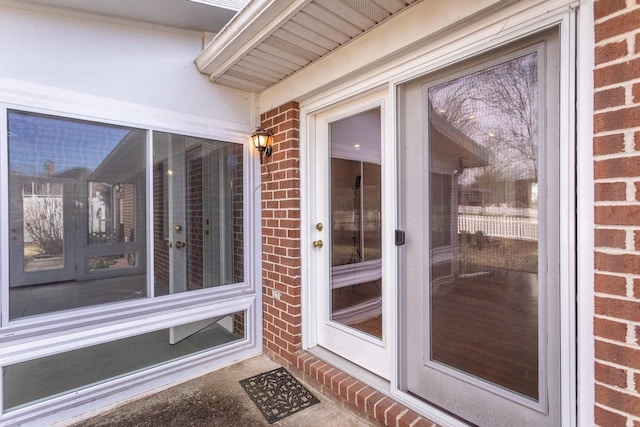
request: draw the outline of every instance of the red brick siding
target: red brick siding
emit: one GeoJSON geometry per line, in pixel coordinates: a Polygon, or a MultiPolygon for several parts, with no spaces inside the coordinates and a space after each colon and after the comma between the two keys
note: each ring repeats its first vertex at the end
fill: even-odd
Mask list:
{"type": "Polygon", "coordinates": [[[640,60],[637,56],[640,51],[640,5],[638,1],[616,0],[595,0],[594,5],[595,27],[594,116],[595,236],[595,317],[594,321],[595,349],[595,416],[596,424],[602,426],[640,425],[640,317],[640,295],[636,288],[640,275],[640,253],[638,243],[640,224],[640,200],[638,196],[638,184],[640,180],[640,147],[637,129],[640,125],[640,60]]]}
{"type": "Polygon", "coordinates": [[[232,204],[233,240],[233,282],[238,283],[244,281],[244,247],[245,243],[244,236],[243,220],[244,216],[243,193],[244,184],[243,183],[243,172],[244,168],[243,153],[243,148],[240,144],[235,144],[229,148],[231,152],[228,160],[232,171],[232,204]]]}
{"type": "Polygon", "coordinates": [[[168,289],[169,283],[169,249],[167,245],[167,241],[164,237],[165,224],[164,223],[164,213],[165,209],[164,202],[164,187],[165,173],[164,164],[156,164],[153,170],[153,183],[154,233],[154,280],[165,285],[168,289]]]}
{"type": "Polygon", "coordinates": [[[204,220],[203,215],[203,173],[202,150],[202,146],[197,146],[185,153],[186,169],[186,192],[185,192],[187,208],[186,217],[186,229],[187,273],[187,290],[203,289],[204,285],[203,279],[204,265],[203,248],[204,250],[203,227],[204,220]]]}
{"type": "Polygon", "coordinates": [[[300,252],[299,136],[299,109],[297,103],[289,103],[261,116],[262,127],[274,134],[272,157],[265,157],[262,173],[263,294],[264,346],[278,355],[287,359],[301,347],[301,324],[300,271],[301,267],[300,252]],[[281,294],[279,300],[274,299],[274,292],[281,294]]]}
{"type": "MultiPolygon", "coordinates": [[[[397,427],[433,427],[437,425],[408,408],[354,378],[329,364],[304,351],[299,351],[284,358],[280,357],[267,349],[265,353],[282,364],[295,375],[317,386],[323,394],[340,404],[375,424],[397,427]]],[[[612,378],[615,379],[615,373],[611,373],[612,378]]]]}
{"type": "Polygon", "coordinates": [[[139,191],[134,183],[121,183],[119,191],[116,192],[115,203],[115,208],[113,212],[115,217],[116,230],[116,241],[119,242],[129,241],[134,231],[136,191],[139,191]]]}
{"type": "Polygon", "coordinates": [[[246,332],[245,331],[245,313],[243,310],[242,312],[238,312],[233,314],[233,333],[244,337],[246,332]]]}
{"type": "Polygon", "coordinates": [[[262,170],[262,247],[263,251],[262,266],[263,288],[263,343],[266,354],[306,380],[317,382],[323,393],[373,422],[388,426],[425,427],[436,425],[406,407],[332,366],[301,350],[301,332],[302,328],[301,305],[300,211],[299,106],[292,102],[261,115],[261,126],[274,134],[273,156],[264,159],[262,170]],[[279,299],[275,299],[275,293],[279,293],[279,299]]]}

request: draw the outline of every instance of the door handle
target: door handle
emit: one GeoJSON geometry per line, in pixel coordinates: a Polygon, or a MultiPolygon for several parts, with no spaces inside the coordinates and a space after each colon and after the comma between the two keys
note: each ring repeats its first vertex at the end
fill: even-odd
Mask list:
{"type": "Polygon", "coordinates": [[[186,245],[186,243],[181,241],[177,241],[175,244],[175,247],[178,249],[184,248],[186,245]]]}
{"type": "Polygon", "coordinates": [[[323,246],[323,241],[321,240],[317,240],[313,242],[313,247],[318,248],[322,248],[323,246]]]}

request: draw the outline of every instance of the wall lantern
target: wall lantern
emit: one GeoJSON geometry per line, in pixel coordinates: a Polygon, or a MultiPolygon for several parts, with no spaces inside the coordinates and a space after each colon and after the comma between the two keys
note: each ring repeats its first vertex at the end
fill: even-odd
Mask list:
{"type": "Polygon", "coordinates": [[[263,165],[263,155],[267,157],[271,156],[272,150],[273,137],[271,133],[267,131],[262,128],[258,127],[251,136],[252,141],[255,148],[259,151],[260,157],[260,164],[263,165]]]}

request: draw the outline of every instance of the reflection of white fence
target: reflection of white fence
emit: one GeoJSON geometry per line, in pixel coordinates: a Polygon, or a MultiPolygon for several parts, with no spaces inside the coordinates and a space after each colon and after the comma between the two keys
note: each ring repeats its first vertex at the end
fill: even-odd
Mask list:
{"type": "Polygon", "coordinates": [[[461,214],[484,215],[491,216],[505,216],[528,217],[537,217],[538,210],[534,208],[520,208],[504,206],[474,206],[458,205],[458,213],[461,214]]]}
{"type": "Polygon", "coordinates": [[[465,214],[458,214],[458,233],[467,232],[472,234],[480,231],[487,236],[513,239],[520,240],[527,240],[536,241],[538,238],[538,223],[537,218],[505,216],[475,215],[465,214]]]}

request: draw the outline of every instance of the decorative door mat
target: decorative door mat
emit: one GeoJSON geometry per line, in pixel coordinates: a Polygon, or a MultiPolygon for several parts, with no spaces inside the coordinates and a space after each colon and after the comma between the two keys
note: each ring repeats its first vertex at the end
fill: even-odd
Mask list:
{"type": "Polygon", "coordinates": [[[250,397],[270,424],[302,410],[319,402],[319,400],[310,392],[284,368],[282,367],[277,369],[254,376],[240,381],[240,383],[250,397]]]}

